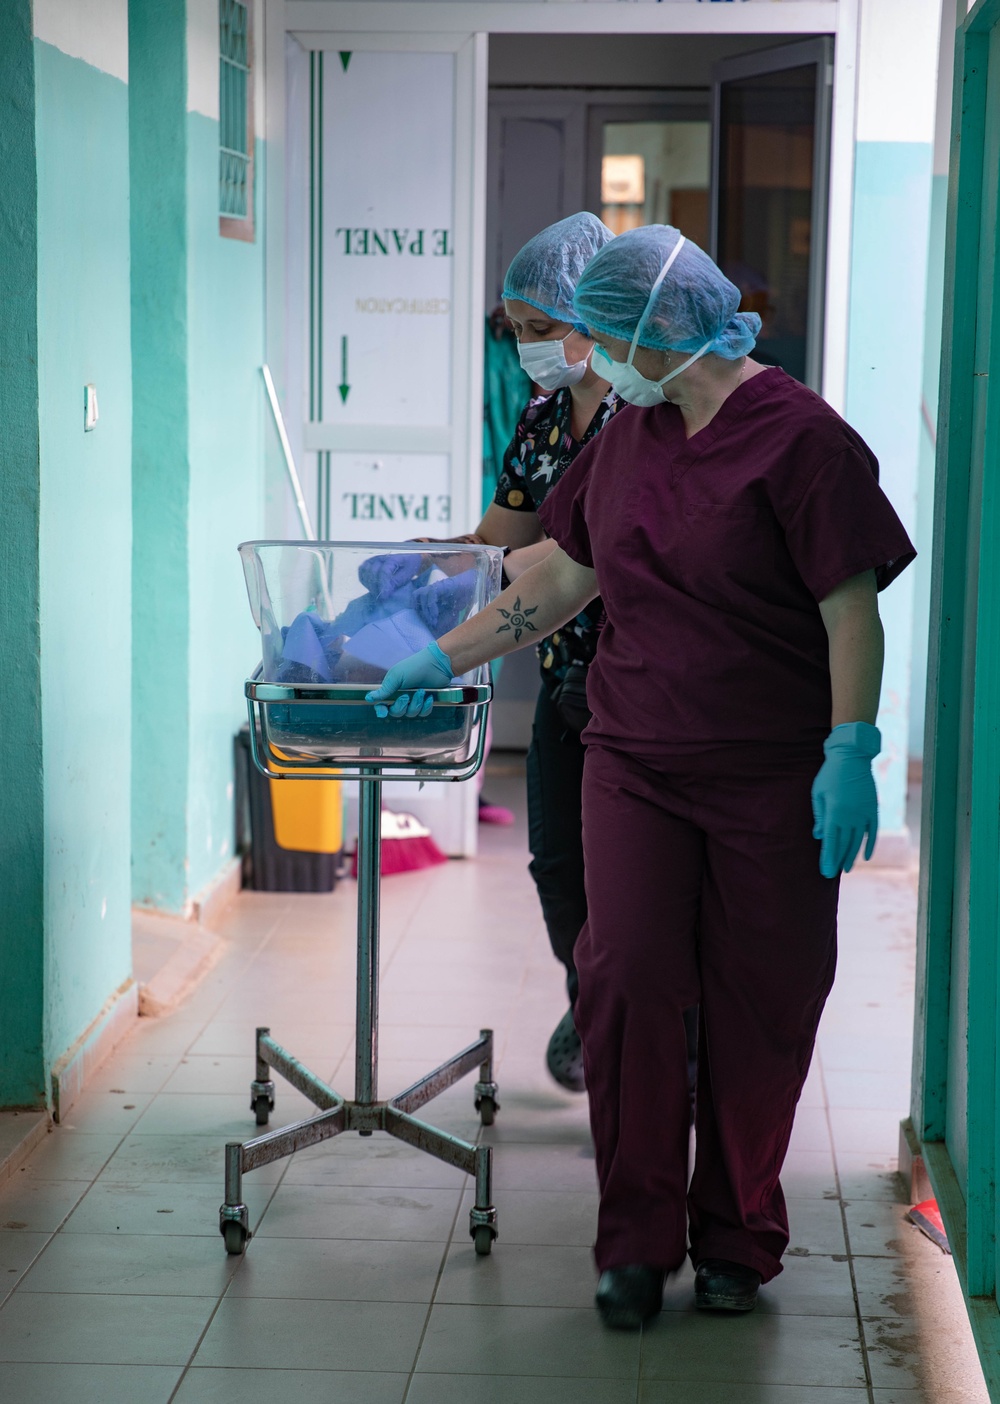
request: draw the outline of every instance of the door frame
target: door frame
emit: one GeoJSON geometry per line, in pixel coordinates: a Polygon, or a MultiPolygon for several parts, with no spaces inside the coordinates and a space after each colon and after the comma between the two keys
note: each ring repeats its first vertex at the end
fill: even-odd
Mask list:
{"type": "MultiPolygon", "coordinates": [[[[853,189],[860,0],[788,0],[779,7],[769,3],[709,5],[687,0],[671,0],[658,4],[622,4],[617,0],[592,0],[586,4],[538,4],[528,0],[467,0],[459,5],[447,0],[426,0],[418,5],[406,0],[265,0],[265,129],[269,143],[284,144],[284,48],[286,31],[395,34],[482,35],[484,65],[489,33],[604,34],[628,35],[657,34],[760,35],[762,40],[815,35],[835,35],[833,103],[822,394],[841,414],[845,409],[853,189]]],[[[271,365],[283,364],[281,337],[284,256],[283,193],[280,172],[275,172],[266,182],[266,342],[271,365]]]]}
{"type": "Polygon", "coordinates": [[[1000,1311],[998,1305],[1000,1122],[996,1101],[1000,1077],[1000,666],[1000,387],[1000,229],[996,172],[1000,167],[1000,0],[981,0],[957,23],[945,275],[946,309],[941,365],[921,852],[912,1121],[947,1229],[991,1397],[1000,1397],[1000,1311]],[[967,1174],[957,1169],[948,1141],[949,1068],[959,1056],[966,1068],[967,1174]],[[956,1027],[951,981],[957,914],[968,929],[968,998],[956,1027]],[[968,826],[967,884],[963,882],[957,855],[968,826]],[[958,815],[964,786],[968,793],[968,818],[958,815]]]}
{"type": "Polygon", "coordinates": [[[718,261],[718,237],[722,119],[721,89],[723,83],[816,64],[817,78],[814,118],[815,141],[813,163],[810,265],[808,300],[808,330],[806,344],[806,384],[818,392],[822,390],[827,309],[827,263],[829,211],[832,195],[830,188],[834,69],[834,46],[832,36],[821,36],[812,39],[762,52],[725,59],[717,65],[713,75],[712,98],[712,130],[710,199],[711,256],[718,261]]]}

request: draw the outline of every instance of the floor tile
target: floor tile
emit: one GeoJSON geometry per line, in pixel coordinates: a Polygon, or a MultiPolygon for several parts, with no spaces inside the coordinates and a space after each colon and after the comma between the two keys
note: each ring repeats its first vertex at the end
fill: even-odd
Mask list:
{"type": "Polygon", "coordinates": [[[552,1308],[439,1305],[432,1310],[417,1365],[417,1374],[532,1375],[592,1379],[600,1377],[635,1380],[639,1353],[639,1334],[605,1332],[599,1328],[593,1309],[575,1310],[552,1308]]]}
{"type": "MultiPolygon", "coordinates": [[[[140,1184],[150,1181],[160,1183],[172,1182],[197,1183],[213,1186],[221,1193],[224,1183],[225,1138],[216,1134],[180,1135],[154,1135],[134,1133],[123,1140],[107,1165],[102,1178],[121,1184],[140,1184]]],[[[282,1159],[248,1173],[246,1183],[255,1186],[278,1183],[292,1162],[282,1159]]]]}
{"type": "Polygon", "coordinates": [[[895,1106],[901,1108],[896,1124],[906,1113],[910,1099],[910,1079],[909,1068],[900,1068],[890,1071],[860,1071],[830,1070],[825,1077],[827,1097],[831,1108],[860,1109],[875,1109],[895,1106]]]}
{"type": "Polygon", "coordinates": [[[467,1242],[458,1240],[450,1250],[435,1298],[438,1303],[485,1305],[557,1307],[586,1310],[593,1307],[596,1278],[590,1247],[565,1247],[518,1244],[504,1237],[488,1257],[477,1257],[467,1242]]]}
{"type": "MultiPolygon", "coordinates": [[[[66,1223],[64,1232],[72,1234],[115,1234],[193,1236],[210,1238],[221,1246],[218,1212],[223,1194],[222,1184],[213,1189],[207,1185],[166,1182],[116,1183],[104,1177],[91,1187],[66,1223]]],[[[249,1208],[251,1229],[259,1222],[272,1187],[253,1184],[248,1176],[244,1184],[244,1199],[249,1208]]]]}
{"type": "Polygon", "coordinates": [[[787,1253],[792,1256],[815,1254],[828,1256],[847,1254],[840,1204],[836,1200],[816,1199],[799,1199],[788,1196],[786,1202],[789,1221],[790,1239],[787,1253]]]}
{"type": "Polygon", "coordinates": [[[882,1109],[867,1108],[861,1109],[832,1108],[830,1113],[835,1145],[840,1152],[875,1152],[881,1154],[894,1154],[898,1151],[900,1122],[907,1114],[907,1107],[905,1103],[894,1108],[882,1109]]]}
{"type": "Polygon", "coordinates": [[[878,1201],[860,1201],[846,1204],[845,1210],[851,1254],[865,1256],[894,1257],[901,1253],[903,1241],[907,1235],[919,1234],[919,1230],[905,1219],[909,1206],[878,1201]]]}
{"type": "Polygon", "coordinates": [[[175,1404],[272,1404],[284,1404],[399,1404],[405,1392],[408,1377],[406,1373],[390,1374],[370,1372],[329,1371],[312,1369],[284,1370],[277,1369],[201,1368],[193,1367],[187,1373],[175,1397],[175,1404]]]}
{"type": "MultiPolygon", "coordinates": [[[[339,1238],[304,1239],[257,1236],[251,1242],[230,1287],[229,1297],[294,1298],[329,1300],[391,1301],[429,1303],[432,1298],[445,1251],[444,1242],[413,1242],[339,1238]]],[[[475,1259],[470,1242],[464,1251],[475,1259]]]]}
{"type": "Polygon", "coordinates": [[[123,1293],[160,1296],[219,1296],[225,1290],[240,1261],[226,1254],[220,1237],[169,1236],[164,1234],[61,1233],[54,1236],[22,1283],[19,1291],[41,1293],[123,1293]]]}
{"type": "Polygon", "coordinates": [[[898,1160],[896,1154],[849,1153],[837,1150],[837,1165],[843,1198],[848,1201],[873,1199],[891,1202],[902,1202],[906,1197],[906,1186],[898,1171],[898,1160]]]}
{"type": "Polygon", "coordinates": [[[399,1373],[411,1369],[428,1310],[423,1304],[352,1301],[314,1301],[249,1298],[224,1299],[192,1364],[199,1366],[221,1366],[264,1370],[300,1368],[306,1350],[311,1369],[399,1373]]]}
{"type": "Polygon", "coordinates": [[[798,1151],[828,1151],[830,1144],[830,1133],[825,1109],[821,1107],[800,1106],[797,1110],[790,1143],[790,1149],[798,1151]]]}
{"type": "MultiPolygon", "coordinates": [[[[598,1198],[597,1193],[507,1190],[500,1196],[495,1196],[499,1219],[500,1243],[590,1247],[596,1234],[598,1198]]],[[[466,1190],[459,1219],[460,1226],[474,1201],[472,1190],[466,1190]]]]}
{"type": "MultiPolygon", "coordinates": [[[[42,1232],[0,1230],[0,1302],[22,1280],[24,1275],[49,1241],[50,1234],[42,1232]]],[[[4,1395],[0,1389],[0,1399],[4,1395]]]]}
{"type": "Polygon", "coordinates": [[[99,1174],[121,1143],[123,1136],[115,1132],[94,1134],[58,1126],[53,1128],[16,1174],[14,1179],[40,1180],[93,1179],[99,1174]]]}
{"type": "MultiPolygon", "coordinates": [[[[470,1181],[465,1172],[378,1131],[370,1138],[361,1138],[349,1132],[296,1155],[285,1178],[286,1185],[295,1184],[460,1189],[470,1181]]],[[[421,1115],[428,1116],[425,1108],[421,1115]]]]}
{"type": "Polygon", "coordinates": [[[554,1146],[529,1143],[501,1142],[494,1153],[494,1181],[498,1193],[513,1189],[540,1189],[559,1192],[567,1191],[593,1193],[597,1186],[596,1166],[590,1138],[583,1146],[564,1145],[554,1146]]]}
{"type": "Polygon", "coordinates": [[[261,1237],[324,1239],[373,1239],[436,1242],[445,1242],[449,1237],[459,1201],[458,1190],[387,1188],[290,1184],[283,1184],[277,1191],[259,1230],[261,1237]]]}
{"type": "Polygon", "coordinates": [[[927,1343],[921,1341],[920,1325],[915,1318],[904,1319],[881,1317],[864,1321],[866,1346],[873,1387],[912,1389],[920,1390],[925,1388],[922,1349],[927,1343]]]}
{"type": "Polygon", "coordinates": [[[636,1404],[636,1384],[630,1379],[558,1379],[542,1376],[511,1375],[415,1374],[405,1404],[636,1404]]]}
{"type": "Polygon", "coordinates": [[[78,1129],[89,1134],[116,1133],[122,1136],[126,1135],[140,1118],[152,1100],[152,1093],[124,1091],[114,1093],[110,1092],[85,1091],[72,1105],[61,1123],[66,1129],[78,1129]]]}
{"type": "MultiPolygon", "coordinates": [[[[141,1047],[137,1047],[138,1040],[130,1041],[126,1051],[116,1050],[115,1055],[104,1063],[87,1083],[87,1090],[95,1092],[131,1092],[154,1093],[160,1090],[182,1056],[181,1050],[171,1053],[154,1054],[141,1047]]],[[[147,1021],[140,1021],[139,1026],[141,1032],[147,1021]]]]}
{"type": "MultiPolygon", "coordinates": [[[[258,1134],[249,1105],[249,1080],[244,1093],[192,1095],[163,1093],[157,1095],[133,1129],[140,1135],[163,1135],[214,1134],[222,1141],[247,1140],[258,1134]]],[[[316,1110],[303,1096],[293,1089],[284,1086],[277,1088],[276,1105],[271,1124],[272,1128],[314,1115],[316,1110]]]]}
{"type": "Polygon", "coordinates": [[[833,1316],[854,1320],[856,1311],[850,1265],[845,1254],[838,1258],[815,1255],[801,1257],[786,1255],[781,1274],[761,1289],[758,1311],[800,1316],[833,1316]]]}
{"type": "Polygon", "coordinates": [[[0,1186],[0,1230],[54,1232],[67,1217],[90,1188],[90,1182],[86,1180],[49,1181],[32,1179],[18,1175],[0,1186]]]}
{"type": "Polygon", "coordinates": [[[854,1388],[804,1387],[800,1385],[790,1385],[741,1381],[737,1401],[731,1384],[676,1382],[664,1380],[643,1380],[640,1385],[638,1404],[869,1404],[868,1390],[862,1387],[854,1388]]]}
{"type": "Polygon", "coordinates": [[[786,1196],[800,1198],[837,1198],[837,1178],[832,1153],[829,1148],[819,1151],[803,1151],[789,1150],[781,1172],[781,1183],[786,1196]]]}
{"type": "Polygon", "coordinates": [[[134,1365],[184,1365],[217,1304],[214,1297],[173,1297],[134,1295],[74,1295],[70,1311],[66,1294],[14,1293],[0,1313],[0,1361],[71,1362],[134,1365]]]}
{"type": "Polygon", "coordinates": [[[122,1365],[97,1365],[76,1362],[63,1364],[0,1363],[0,1398],[21,1404],[53,1404],[57,1401],[70,1401],[74,1404],[135,1404],[139,1399],[145,1404],[168,1404],[181,1373],[180,1366],[122,1365]]]}
{"type": "Polygon", "coordinates": [[[740,1318],[701,1313],[679,1314],[667,1312],[642,1334],[642,1378],[738,1384],[790,1384],[798,1386],[862,1387],[865,1381],[856,1323],[852,1320],[820,1316],[810,1317],[757,1312],[740,1318]]]}
{"type": "Polygon", "coordinates": [[[909,1271],[905,1259],[899,1256],[885,1257],[866,1256],[853,1259],[860,1315],[866,1318],[908,1318],[914,1315],[916,1305],[909,1271]]]}

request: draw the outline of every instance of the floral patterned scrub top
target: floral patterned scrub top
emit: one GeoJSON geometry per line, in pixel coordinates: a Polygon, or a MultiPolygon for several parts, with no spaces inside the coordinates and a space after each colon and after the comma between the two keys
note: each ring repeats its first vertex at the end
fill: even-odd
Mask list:
{"type": "MultiPolygon", "coordinates": [[[[510,511],[535,512],[580,452],[625,404],[612,390],[605,396],[580,442],[571,436],[572,397],[569,388],[562,388],[550,395],[531,400],[520,417],[511,442],[506,450],[493,502],[510,511]]],[[[564,677],[570,664],[589,664],[594,656],[605,612],[599,598],[594,599],[574,619],[536,645],[544,678],[554,683],[564,677]]]]}

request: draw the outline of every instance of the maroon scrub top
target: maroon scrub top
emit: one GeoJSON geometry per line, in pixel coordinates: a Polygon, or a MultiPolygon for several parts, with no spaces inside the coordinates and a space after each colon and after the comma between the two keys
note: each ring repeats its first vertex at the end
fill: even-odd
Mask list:
{"type": "Polygon", "coordinates": [[[594,569],[608,617],[590,673],[587,696],[594,715],[584,739],[650,758],[729,742],[818,743],[830,732],[831,698],[827,634],[817,605],[846,579],[873,569],[882,590],[917,554],[878,481],[878,462],[865,443],[822,399],[777,368],[768,368],[736,388],[707,427],[687,440],[681,410],[669,403],[650,408],[625,407],[583,451],[538,510],[547,533],[578,563],[594,569]]]}

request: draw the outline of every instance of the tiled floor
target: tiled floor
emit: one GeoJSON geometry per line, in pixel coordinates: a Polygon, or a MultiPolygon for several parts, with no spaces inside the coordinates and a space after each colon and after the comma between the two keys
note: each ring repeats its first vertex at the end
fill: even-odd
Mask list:
{"type": "MultiPolygon", "coordinates": [[[[330,1404],[858,1404],[980,1404],[986,1400],[951,1262],[904,1220],[893,1172],[899,1120],[907,1108],[913,961],[914,876],[866,872],[844,883],[841,969],[799,1115],[784,1179],[793,1230],[785,1270],[749,1318],[703,1317],[692,1310],[690,1271],[668,1286],[665,1314],[640,1336],[607,1334],[594,1316],[591,1254],[596,1198],[584,1099],[560,1092],[541,1067],[546,1038],[564,1008],[559,973],[549,954],[524,855],[524,818],[514,830],[485,830],[480,860],[388,879],[383,890],[382,1088],[399,1089],[489,1024],[498,1030],[502,1110],[492,1130],[501,1239],[490,1258],[476,1259],[467,1235],[468,1186],[463,1175],[386,1138],[342,1138],[246,1177],[255,1236],[244,1259],[227,1259],[217,1229],[225,1141],[253,1135],[247,1100],[255,1024],[266,1023],[304,1061],[351,1092],[354,985],[354,887],[348,882],[330,897],[243,896],[227,920],[225,955],[176,1014],[142,1023],[59,1127],[0,1191],[0,1399],[16,1404],[209,1404],[300,1401],[330,1404]]],[[[430,1120],[468,1136],[477,1134],[470,1079],[427,1108],[430,1120]]],[[[279,1082],[275,1125],[306,1112],[305,1100],[279,1082]]],[[[517,804],[519,781],[493,777],[490,797],[517,804]]]]}

